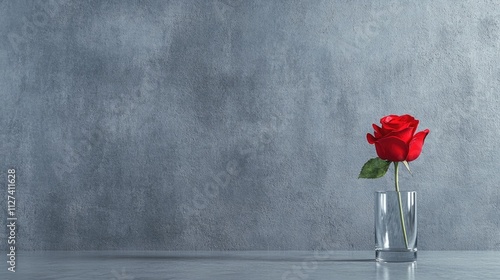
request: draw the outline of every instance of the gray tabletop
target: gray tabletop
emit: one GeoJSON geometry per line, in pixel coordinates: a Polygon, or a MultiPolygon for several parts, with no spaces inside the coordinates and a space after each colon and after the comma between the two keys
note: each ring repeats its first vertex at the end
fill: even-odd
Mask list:
{"type": "Polygon", "coordinates": [[[0,279],[114,279],[118,280],[161,279],[287,279],[291,280],[314,279],[449,279],[500,279],[500,251],[420,251],[416,263],[377,263],[374,259],[374,251],[346,251],[324,252],[284,251],[202,252],[128,251],[107,251],[73,252],[47,251],[45,252],[18,252],[16,260],[16,272],[12,273],[7,270],[8,264],[4,262],[4,267],[0,272],[0,279]]]}

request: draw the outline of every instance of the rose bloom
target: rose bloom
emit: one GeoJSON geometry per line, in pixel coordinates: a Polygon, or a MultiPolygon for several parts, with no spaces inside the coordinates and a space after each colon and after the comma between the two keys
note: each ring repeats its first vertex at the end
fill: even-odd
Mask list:
{"type": "Polygon", "coordinates": [[[372,125],[374,129],[374,135],[368,133],[367,138],[368,142],[375,145],[376,150],[378,157],[384,160],[395,162],[405,161],[409,162],[417,159],[421,152],[425,139],[429,132],[428,128],[415,134],[415,132],[419,123],[413,116],[407,114],[399,116],[395,115],[388,115],[380,119],[381,127],[375,124],[372,125]]]}

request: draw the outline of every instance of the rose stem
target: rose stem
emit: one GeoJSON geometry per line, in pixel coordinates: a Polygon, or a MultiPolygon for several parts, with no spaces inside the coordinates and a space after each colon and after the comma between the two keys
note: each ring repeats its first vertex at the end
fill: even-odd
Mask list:
{"type": "Polygon", "coordinates": [[[399,210],[400,214],[400,219],[402,227],[403,235],[406,248],[407,250],[408,248],[408,243],[407,236],[404,219],[403,214],[402,205],[402,201],[401,194],[399,189],[398,170],[399,169],[398,164],[400,162],[394,162],[395,170],[395,185],[396,191],[398,195],[399,210]]]}

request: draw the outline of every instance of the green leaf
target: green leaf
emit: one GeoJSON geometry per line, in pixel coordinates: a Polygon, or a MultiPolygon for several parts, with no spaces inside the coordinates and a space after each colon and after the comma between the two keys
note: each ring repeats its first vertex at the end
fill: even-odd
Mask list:
{"type": "Polygon", "coordinates": [[[362,178],[371,179],[379,178],[385,175],[391,163],[390,161],[383,160],[377,157],[378,158],[373,158],[367,161],[363,166],[358,178],[362,178]]]}

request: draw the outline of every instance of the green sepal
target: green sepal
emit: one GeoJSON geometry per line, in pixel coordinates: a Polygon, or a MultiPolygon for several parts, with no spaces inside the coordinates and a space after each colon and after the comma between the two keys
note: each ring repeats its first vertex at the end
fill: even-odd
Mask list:
{"type": "Polygon", "coordinates": [[[410,174],[413,175],[410,169],[408,162],[406,161],[407,160],[403,161],[403,163],[407,169],[410,174]]]}
{"type": "Polygon", "coordinates": [[[374,179],[377,178],[383,177],[386,173],[391,163],[391,161],[389,161],[383,160],[377,157],[369,160],[364,164],[362,168],[358,178],[374,179]]]}

